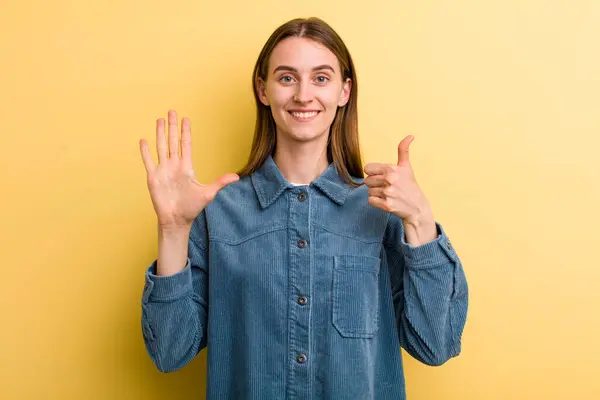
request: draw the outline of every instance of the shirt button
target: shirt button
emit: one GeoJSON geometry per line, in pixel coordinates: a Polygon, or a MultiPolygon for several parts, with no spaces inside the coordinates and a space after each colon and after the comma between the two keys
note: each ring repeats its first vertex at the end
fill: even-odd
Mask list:
{"type": "Polygon", "coordinates": [[[305,192],[300,192],[297,197],[300,202],[304,202],[306,200],[307,196],[305,192]]]}
{"type": "Polygon", "coordinates": [[[446,246],[450,251],[452,248],[450,241],[448,241],[446,242],[446,246]]]}
{"type": "Polygon", "coordinates": [[[298,240],[297,245],[299,248],[305,248],[307,245],[307,241],[303,239],[299,239],[301,240],[298,240]]]}
{"type": "Polygon", "coordinates": [[[296,361],[299,363],[305,363],[307,360],[307,356],[304,354],[300,354],[296,357],[296,361]]]}
{"type": "Polygon", "coordinates": [[[303,305],[305,305],[307,302],[307,298],[304,296],[299,296],[297,300],[298,304],[303,305]]]}

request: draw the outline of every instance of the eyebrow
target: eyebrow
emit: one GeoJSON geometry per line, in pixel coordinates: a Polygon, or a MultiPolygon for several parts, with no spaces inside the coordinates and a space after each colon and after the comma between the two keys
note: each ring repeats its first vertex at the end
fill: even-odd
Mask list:
{"type": "MultiPolygon", "coordinates": [[[[282,65],[280,65],[274,69],[273,73],[275,73],[278,71],[288,71],[296,73],[299,71],[295,68],[290,66],[282,65]]],[[[324,64],[312,68],[312,71],[325,70],[330,70],[330,71],[335,73],[335,70],[330,65],[324,64]]]]}

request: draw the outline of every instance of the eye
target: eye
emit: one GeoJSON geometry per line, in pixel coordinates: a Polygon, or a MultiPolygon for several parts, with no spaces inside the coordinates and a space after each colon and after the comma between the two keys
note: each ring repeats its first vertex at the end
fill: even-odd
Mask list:
{"type": "Polygon", "coordinates": [[[317,76],[316,79],[317,83],[323,84],[328,82],[329,78],[321,75],[322,76],[317,76]]]}
{"type": "Polygon", "coordinates": [[[293,82],[293,78],[291,76],[287,75],[282,75],[284,76],[280,77],[279,81],[283,83],[291,83],[293,82]]]}

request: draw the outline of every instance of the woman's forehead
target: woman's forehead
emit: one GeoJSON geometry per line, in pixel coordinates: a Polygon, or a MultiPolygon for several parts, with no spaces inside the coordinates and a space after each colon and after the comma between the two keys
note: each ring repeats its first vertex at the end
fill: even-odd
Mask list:
{"type": "Polygon", "coordinates": [[[311,39],[296,37],[291,37],[283,40],[276,45],[271,55],[269,65],[270,73],[274,72],[277,67],[284,66],[290,67],[298,71],[311,71],[318,67],[329,66],[336,72],[339,72],[339,63],[335,54],[324,45],[311,39]]]}

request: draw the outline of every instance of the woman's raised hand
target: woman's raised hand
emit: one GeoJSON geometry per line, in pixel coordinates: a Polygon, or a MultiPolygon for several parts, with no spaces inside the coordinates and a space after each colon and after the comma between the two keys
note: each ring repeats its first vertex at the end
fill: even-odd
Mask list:
{"type": "Polygon", "coordinates": [[[140,139],[140,149],[143,161],[147,174],[147,183],[154,209],[157,215],[159,228],[166,229],[189,228],[198,215],[215,197],[219,190],[229,184],[239,180],[239,176],[235,174],[225,174],[210,184],[200,184],[196,178],[192,163],[192,151],[190,121],[187,117],[182,119],[181,138],[179,134],[177,113],[171,109],[168,113],[168,138],[165,133],[165,120],[161,118],[157,120],[156,129],[156,138],[158,158],[158,164],[155,165],[148,149],[148,142],[144,139],[140,139]]]}

